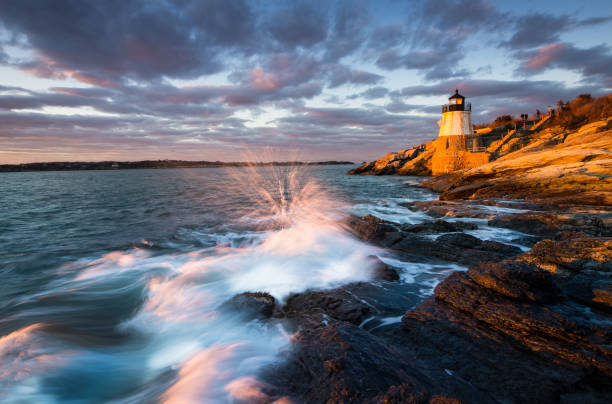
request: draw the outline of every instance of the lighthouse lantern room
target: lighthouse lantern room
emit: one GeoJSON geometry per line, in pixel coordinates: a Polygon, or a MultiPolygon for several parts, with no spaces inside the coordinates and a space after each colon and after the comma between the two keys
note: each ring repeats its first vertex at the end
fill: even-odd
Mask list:
{"type": "Polygon", "coordinates": [[[440,127],[439,137],[446,136],[470,136],[474,134],[471,119],[471,104],[465,104],[465,97],[460,94],[457,89],[454,95],[450,96],[448,105],[443,105],[442,110],[442,118],[438,123],[440,127]]]}

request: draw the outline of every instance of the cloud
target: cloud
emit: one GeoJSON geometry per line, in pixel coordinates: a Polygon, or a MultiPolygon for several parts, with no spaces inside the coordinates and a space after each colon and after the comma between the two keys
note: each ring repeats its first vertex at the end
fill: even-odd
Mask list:
{"type": "MultiPolygon", "coordinates": [[[[504,80],[447,80],[436,84],[411,86],[403,88],[395,97],[432,96],[442,96],[449,97],[457,87],[472,105],[472,114],[475,121],[489,121],[502,114],[512,114],[516,115],[524,112],[531,113],[537,109],[542,109],[556,100],[561,99],[573,99],[577,94],[586,93],[597,95],[604,93],[600,86],[595,84],[575,87],[569,87],[558,81],[542,80],[518,80],[514,81],[504,80]]],[[[433,107],[427,112],[435,112],[440,107],[433,107]]]]}
{"type": "Polygon", "coordinates": [[[77,79],[98,85],[107,85],[123,79],[150,80],[162,77],[192,78],[219,71],[223,65],[221,54],[246,48],[250,43],[254,23],[247,3],[242,0],[195,2],[184,1],[179,4],[169,1],[129,1],[111,0],[102,2],[86,0],[80,1],[44,1],[22,0],[2,2],[0,6],[0,18],[7,29],[24,35],[39,56],[32,67],[40,75],[66,74],[65,71],[77,72],[73,76],[77,79]]]}
{"type": "Polygon", "coordinates": [[[373,34],[369,43],[370,53],[376,55],[375,65],[385,70],[394,70],[402,68],[416,70],[424,74],[426,80],[435,80],[451,77],[466,77],[470,72],[459,66],[465,54],[465,44],[469,38],[480,32],[493,29],[501,13],[487,0],[443,0],[435,1],[416,2],[410,16],[410,23],[404,26],[391,24],[377,29],[373,34]],[[382,43],[383,51],[376,52],[382,43]]]}
{"type": "Polygon", "coordinates": [[[366,8],[359,3],[354,1],[339,2],[335,9],[335,13],[333,17],[333,26],[329,33],[325,48],[323,60],[330,62],[334,62],[339,60],[345,56],[352,54],[362,46],[369,33],[369,28],[371,21],[368,15],[366,8]]]}
{"type": "Polygon", "coordinates": [[[517,56],[522,60],[518,72],[525,74],[535,74],[553,68],[567,69],[579,73],[583,76],[583,81],[596,82],[602,82],[607,88],[612,88],[612,71],[610,67],[612,64],[612,55],[611,48],[606,45],[600,45],[587,48],[578,48],[572,44],[560,42],[540,47],[532,51],[521,52],[517,56]]]}
{"type": "Polygon", "coordinates": [[[501,43],[502,45],[513,49],[528,48],[537,46],[543,44],[549,44],[558,41],[561,34],[571,27],[575,25],[574,19],[567,15],[556,16],[551,14],[535,13],[535,14],[517,17],[514,23],[515,32],[509,40],[501,43]]]}
{"type": "Polygon", "coordinates": [[[287,7],[276,11],[267,22],[267,28],[273,38],[281,44],[291,48],[299,46],[306,47],[310,47],[324,40],[327,35],[328,25],[328,20],[323,10],[313,4],[302,2],[297,3],[292,3],[287,7]]]}
{"type": "Polygon", "coordinates": [[[348,97],[349,99],[364,98],[370,100],[376,99],[383,98],[389,93],[389,89],[381,86],[372,87],[360,93],[354,94],[348,97]]]}
{"type": "Polygon", "coordinates": [[[514,33],[508,40],[500,43],[501,46],[516,50],[533,48],[544,45],[549,45],[560,41],[561,35],[573,29],[592,26],[606,23],[612,20],[612,16],[593,17],[581,20],[567,14],[557,15],[546,13],[534,13],[526,15],[522,15],[514,17],[513,28],[514,33]]]}

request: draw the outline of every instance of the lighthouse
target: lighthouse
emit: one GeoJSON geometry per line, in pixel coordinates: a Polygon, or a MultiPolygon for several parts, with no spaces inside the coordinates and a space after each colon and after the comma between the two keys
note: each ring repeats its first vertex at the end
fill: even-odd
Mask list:
{"type": "Polygon", "coordinates": [[[438,123],[440,127],[439,137],[448,136],[472,136],[474,133],[471,121],[471,104],[465,104],[465,97],[461,95],[457,89],[454,95],[449,98],[449,103],[442,106],[442,118],[438,123]]]}
{"type": "Polygon", "coordinates": [[[465,102],[465,98],[457,89],[454,94],[449,97],[449,103],[442,106],[442,117],[438,124],[440,128],[434,154],[432,158],[432,171],[434,175],[448,173],[460,169],[473,167],[489,162],[490,154],[485,152],[481,136],[474,132],[471,119],[471,104],[465,102]]]}

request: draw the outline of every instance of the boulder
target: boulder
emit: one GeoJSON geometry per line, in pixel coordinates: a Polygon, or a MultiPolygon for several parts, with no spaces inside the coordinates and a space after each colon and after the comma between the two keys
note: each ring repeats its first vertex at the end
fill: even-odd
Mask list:
{"type": "Polygon", "coordinates": [[[262,319],[269,318],[273,314],[276,304],[276,299],[268,293],[262,292],[245,292],[235,296],[223,303],[219,308],[221,310],[236,313],[248,319],[262,319]]]}
{"type": "MultiPolygon", "coordinates": [[[[350,284],[330,291],[311,291],[291,296],[280,312],[289,317],[294,323],[291,349],[282,353],[282,360],[265,369],[261,377],[271,388],[270,400],[288,396],[293,402],[316,403],[325,402],[364,403],[510,403],[575,402],[604,403],[612,401],[612,328],[610,302],[610,276],[607,268],[609,240],[578,235],[567,235],[563,240],[542,242],[540,248],[552,256],[542,265],[545,255],[523,254],[515,257],[472,265],[467,272],[454,272],[435,288],[434,295],[414,307],[415,297],[404,299],[411,284],[383,282],[350,284]],[[372,317],[396,315],[403,307],[407,308],[400,322],[370,326],[372,317]],[[580,267],[567,259],[564,250],[580,255],[583,263],[580,267]],[[551,261],[568,269],[564,271],[550,271],[546,266],[551,261]]],[[[458,233],[440,236],[445,242],[437,242],[438,246],[457,245],[473,254],[480,248],[486,248],[487,242],[458,233]]],[[[416,240],[422,238],[415,234],[407,234],[416,240]]]]}
{"type": "Polygon", "coordinates": [[[399,274],[396,269],[382,262],[377,256],[371,255],[367,257],[369,261],[373,275],[375,280],[382,280],[391,282],[394,281],[398,281],[400,278],[399,274]]]}
{"type": "Polygon", "coordinates": [[[410,225],[402,225],[401,230],[405,232],[428,234],[433,234],[449,232],[459,232],[465,230],[473,230],[478,228],[477,224],[465,222],[450,222],[438,219],[432,222],[430,221],[422,223],[410,225]]]}

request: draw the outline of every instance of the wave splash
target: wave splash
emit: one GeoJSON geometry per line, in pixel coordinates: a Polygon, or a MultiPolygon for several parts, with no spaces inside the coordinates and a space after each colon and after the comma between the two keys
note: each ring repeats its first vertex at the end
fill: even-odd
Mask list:
{"type": "MultiPolygon", "coordinates": [[[[39,402],[53,402],[60,398],[87,399],[92,392],[98,392],[103,398],[123,402],[160,400],[167,403],[200,402],[266,401],[257,376],[258,369],[277,360],[277,353],[289,343],[290,338],[279,325],[248,322],[217,310],[222,303],[236,294],[248,291],[266,291],[281,301],[289,295],[309,289],[322,289],[353,281],[365,281],[371,278],[368,256],[379,252],[376,248],[363,243],[348,234],[342,225],[342,202],[333,198],[300,167],[251,167],[246,170],[236,170],[231,174],[237,179],[224,187],[226,192],[242,192],[243,204],[234,207],[238,218],[235,224],[246,229],[235,236],[243,241],[245,233],[253,232],[259,235],[255,242],[238,242],[177,254],[157,254],[144,248],[112,252],[98,258],[70,263],[59,270],[62,275],[48,294],[70,296],[76,293],[92,307],[98,306],[100,296],[121,298],[123,291],[141,287],[143,298],[135,313],[113,327],[119,338],[91,347],[86,333],[72,338],[62,335],[46,338],[45,333],[57,332],[61,324],[51,327],[57,330],[33,329],[19,330],[26,335],[36,332],[36,344],[32,345],[29,338],[10,338],[8,348],[5,339],[0,340],[0,356],[8,357],[21,348],[20,339],[29,343],[27,350],[52,351],[58,359],[51,379],[45,376],[48,366],[44,361],[23,359],[27,364],[27,375],[18,380],[6,377],[5,364],[0,370],[0,386],[6,401],[35,397],[39,402]],[[84,372],[89,386],[62,392],[50,387],[53,378],[61,378],[64,386],[76,385],[84,372]],[[40,381],[25,389],[28,379],[40,381]],[[62,348],[46,346],[61,343],[62,348]]],[[[61,315],[54,316],[61,323],[61,315]]]]}

